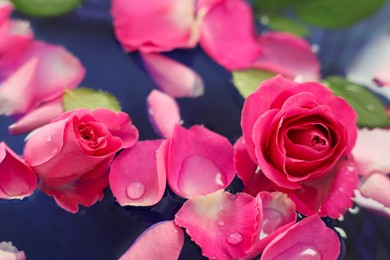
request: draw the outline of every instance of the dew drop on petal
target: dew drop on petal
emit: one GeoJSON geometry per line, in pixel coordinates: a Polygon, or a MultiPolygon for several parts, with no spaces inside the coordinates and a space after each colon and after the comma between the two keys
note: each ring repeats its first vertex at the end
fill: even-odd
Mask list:
{"type": "Polygon", "coordinates": [[[138,182],[133,182],[127,186],[127,191],[126,189],[127,195],[130,199],[134,199],[135,200],[140,198],[144,195],[145,191],[145,187],[142,183],[138,182]]]}
{"type": "Polygon", "coordinates": [[[235,245],[241,242],[242,242],[243,238],[241,234],[242,233],[236,232],[234,233],[233,233],[226,237],[226,241],[230,244],[235,245]]]}
{"type": "Polygon", "coordinates": [[[218,223],[218,226],[222,227],[225,226],[225,222],[223,221],[218,221],[217,225],[218,223]]]}
{"type": "Polygon", "coordinates": [[[47,136],[46,140],[47,142],[51,142],[52,138],[52,136],[50,135],[48,136],[47,136]]]}

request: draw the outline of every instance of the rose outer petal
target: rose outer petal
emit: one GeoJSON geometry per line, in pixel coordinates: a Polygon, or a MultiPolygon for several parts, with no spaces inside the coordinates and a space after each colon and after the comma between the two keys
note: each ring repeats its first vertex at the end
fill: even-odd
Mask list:
{"type": "Polygon", "coordinates": [[[205,1],[201,2],[204,6],[198,4],[198,10],[197,15],[202,17],[200,30],[201,32],[200,44],[203,50],[220,65],[229,70],[235,70],[247,68],[262,51],[261,47],[257,44],[254,27],[252,9],[244,0],[227,0],[225,1],[205,1]]]}
{"type": "Polygon", "coordinates": [[[324,259],[335,260],[338,258],[340,251],[340,243],[338,237],[335,232],[330,229],[326,226],[318,215],[314,215],[302,220],[284,232],[280,234],[268,244],[260,258],[263,259],[324,259]]]}
{"type": "Polygon", "coordinates": [[[211,259],[235,259],[244,255],[251,245],[256,229],[255,230],[257,212],[255,199],[251,196],[244,193],[232,194],[220,190],[212,194],[205,196],[194,197],[184,203],[182,207],[176,214],[175,219],[175,223],[180,226],[186,228],[187,235],[190,235],[191,239],[201,247],[203,255],[211,259]]]}
{"type": "Polygon", "coordinates": [[[204,84],[202,78],[194,70],[187,66],[161,54],[151,53],[147,54],[141,54],[144,66],[155,83],[160,90],[173,97],[197,97],[203,95],[204,91],[204,84]]]}
{"type": "Polygon", "coordinates": [[[363,182],[363,183],[359,189],[362,196],[372,199],[380,203],[385,206],[385,207],[390,208],[390,181],[389,176],[381,173],[374,173],[366,178],[363,182]]]}
{"type": "Polygon", "coordinates": [[[243,182],[244,187],[246,187],[250,185],[252,177],[255,175],[257,168],[257,164],[253,162],[248,153],[245,145],[245,141],[243,137],[241,137],[235,142],[234,147],[234,167],[237,173],[237,175],[243,182]]]}
{"type": "Polygon", "coordinates": [[[156,153],[163,140],[154,140],[150,141],[143,141],[139,142],[131,148],[123,150],[114,160],[111,166],[109,180],[110,186],[113,193],[120,205],[125,206],[149,206],[158,203],[161,199],[164,193],[166,186],[166,177],[164,173],[165,172],[157,171],[156,160],[156,153]]]}
{"type": "Polygon", "coordinates": [[[34,191],[37,185],[37,179],[34,173],[30,167],[17,155],[3,142],[0,142],[0,199],[22,199],[27,196],[30,196],[34,191]]]}
{"type": "Polygon", "coordinates": [[[201,126],[194,126],[187,130],[177,124],[169,145],[161,152],[166,153],[166,163],[165,167],[169,185],[176,194],[185,198],[189,198],[200,195],[204,195],[212,193],[220,189],[224,189],[233,180],[235,173],[233,165],[233,148],[229,141],[224,137],[201,126]]]}
{"type": "Polygon", "coordinates": [[[182,248],[184,243],[184,232],[172,221],[166,221],[155,224],[141,234],[141,235],[127,251],[120,258],[120,260],[146,259],[151,260],[165,260],[178,259],[182,248]]]}
{"type": "Polygon", "coordinates": [[[180,124],[180,112],[179,107],[176,101],[171,97],[158,90],[152,90],[152,92],[148,95],[147,99],[148,113],[149,119],[156,133],[165,138],[170,138],[172,135],[176,124],[180,124]]]}

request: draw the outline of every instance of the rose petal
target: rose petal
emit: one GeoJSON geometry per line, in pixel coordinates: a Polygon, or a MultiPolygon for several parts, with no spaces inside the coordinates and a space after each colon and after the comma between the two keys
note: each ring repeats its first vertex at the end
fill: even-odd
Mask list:
{"type": "Polygon", "coordinates": [[[168,153],[166,164],[168,182],[171,188],[176,194],[185,198],[189,198],[200,195],[205,195],[227,187],[233,179],[235,174],[233,163],[233,148],[229,141],[224,137],[201,126],[194,126],[187,130],[177,124],[170,142],[170,146],[162,152],[168,153]]]}
{"type": "Polygon", "coordinates": [[[244,187],[244,192],[253,196],[256,197],[259,192],[264,191],[272,192],[275,191],[275,184],[265,176],[263,172],[258,167],[257,173],[253,175],[248,185],[244,187]]]}
{"type": "Polygon", "coordinates": [[[27,196],[30,196],[34,191],[37,185],[37,180],[35,175],[31,168],[17,155],[3,142],[0,142],[0,199],[22,199],[27,196]]]}
{"type": "Polygon", "coordinates": [[[380,173],[374,173],[366,178],[364,181],[359,190],[362,196],[372,199],[380,203],[386,207],[390,208],[390,180],[388,176],[384,174],[380,173]]]}
{"type": "Polygon", "coordinates": [[[156,133],[165,138],[169,138],[172,136],[175,125],[180,124],[180,112],[179,107],[176,101],[171,97],[157,90],[154,90],[148,95],[147,100],[148,112],[149,118],[156,133]]]}
{"type": "Polygon", "coordinates": [[[243,137],[240,137],[236,142],[234,145],[234,166],[237,173],[237,175],[243,182],[244,187],[246,187],[250,185],[252,177],[256,174],[257,166],[251,159],[248,153],[245,145],[245,141],[243,137]]]}
{"type": "MultiPolygon", "coordinates": [[[[4,242],[0,242],[0,259],[5,260],[25,260],[26,258],[25,253],[22,251],[18,251],[18,249],[14,246],[13,246],[12,242],[8,242],[2,241],[4,242]]],[[[1,6],[1,1],[0,4],[1,6]]]]}
{"type": "Polygon", "coordinates": [[[9,132],[13,135],[21,134],[24,133],[29,132],[48,123],[58,116],[64,112],[62,101],[62,96],[51,101],[41,104],[41,105],[25,115],[21,118],[15,123],[9,126],[9,132]]]}
{"type": "Polygon", "coordinates": [[[150,54],[141,54],[144,66],[155,83],[160,90],[173,97],[197,97],[203,95],[204,91],[204,84],[202,78],[195,71],[181,63],[160,54],[148,53],[150,54]]]}
{"type": "Polygon", "coordinates": [[[166,175],[160,171],[157,171],[156,160],[156,153],[162,141],[163,140],[154,140],[152,141],[143,141],[139,142],[130,149],[123,150],[114,160],[111,167],[109,179],[110,186],[113,193],[120,205],[125,206],[149,206],[158,203],[161,199],[164,193],[166,185],[166,175]]]}
{"type": "Polygon", "coordinates": [[[390,219],[390,207],[388,207],[382,204],[375,200],[362,196],[359,190],[355,190],[354,193],[355,195],[354,200],[357,204],[358,206],[363,207],[379,215],[387,218],[390,219]]]}
{"type": "Polygon", "coordinates": [[[184,243],[184,235],[183,230],[177,227],[173,221],[166,221],[155,224],[141,234],[141,235],[127,251],[121,256],[120,260],[144,259],[153,260],[165,260],[178,259],[182,248],[184,243]]]}
{"type": "Polygon", "coordinates": [[[149,1],[146,3],[135,0],[113,0],[111,12],[113,19],[115,35],[126,51],[134,51],[138,49],[143,52],[158,52],[169,51],[178,48],[190,48],[195,46],[198,39],[197,24],[195,18],[195,0],[159,0],[149,1]]]}
{"type": "Polygon", "coordinates": [[[256,43],[255,31],[253,23],[253,16],[251,7],[244,0],[228,0],[224,1],[215,1],[208,3],[211,1],[203,1],[198,7],[198,15],[203,17],[200,28],[201,32],[200,45],[205,52],[219,64],[229,70],[235,70],[247,68],[261,52],[261,47],[256,43]]]}
{"type": "Polygon", "coordinates": [[[389,158],[390,154],[388,147],[390,147],[390,129],[384,129],[377,128],[373,129],[359,129],[357,139],[355,146],[352,151],[352,153],[356,161],[358,166],[359,174],[363,176],[367,176],[373,172],[377,172],[390,173],[390,162],[389,158]]]}
{"type": "Polygon", "coordinates": [[[318,215],[314,215],[304,219],[293,226],[286,231],[280,234],[268,244],[260,258],[263,259],[323,259],[325,258],[330,260],[338,258],[340,251],[340,243],[336,233],[327,227],[326,226],[318,215]]]}
{"type": "Polygon", "coordinates": [[[293,225],[296,221],[295,205],[292,200],[288,198],[286,194],[279,192],[275,192],[271,193],[267,192],[260,192],[256,197],[259,212],[261,212],[262,219],[257,221],[257,234],[250,249],[247,252],[244,259],[251,259],[262,253],[265,247],[278,235],[293,225]]]}
{"type": "Polygon", "coordinates": [[[263,53],[257,58],[253,64],[253,67],[278,73],[290,78],[294,78],[295,80],[300,82],[309,81],[317,81],[320,76],[320,64],[318,59],[311,49],[310,44],[302,38],[283,32],[269,32],[258,37],[258,43],[263,49],[263,53]]]}
{"type": "Polygon", "coordinates": [[[95,109],[92,113],[96,118],[105,124],[112,134],[113,136],[121,138],[123,144],[123,148],[130,148],[138,141],[139,133],[136,127],[133,125],[129,115],[123,112],[114,112],[108,109],[101,108],[99,109],[95,109]]]}
{"type": "Polygon", "coordinates": [[[191,239],[201,247],[203,255],[213,259],[233,259],[244,256],[245,252],[251,245],[254,234],[255,236],[256,216],[257,216],[256,203],[253,197],[243,193],[239,193],[234,195],[221,190],[209,195],[196,197],[186,201],[175,217],[175,223],[180,226],[186,228],[186,232],[190,235],[191,239]]]}
{"type": "Polygon", "coordinates": [[[103,199],[104,196],[103,191],[108,185],[108,174],[109,166],[111,159],[110,158],[99,165],[88,173],[85,173],[83,177],[75,181],[67,183],[61,186],[55,186],[55,187],[47,185],[45,182],[41,181],[39,185],[39,189],[40,189],[48,195],[53,196],[57,204],[62,208],[72,213],[78,213],[78,204],[88,207],[103,199]]]}

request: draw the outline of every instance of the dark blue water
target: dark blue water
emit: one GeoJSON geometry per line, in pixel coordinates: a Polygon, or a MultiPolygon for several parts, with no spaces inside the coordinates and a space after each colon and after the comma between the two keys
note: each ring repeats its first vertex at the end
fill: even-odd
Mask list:
{"type": "MultiPolygon", "coordinates": [[[[122,208],[116,202],[108,189],[102,201],[89,208],[81,208],[78,214],[71,214],[58,207],[53,199],[38,191],[31,197],[23,201],[0,201],[0,241],[12,241],[17,248],[25,251],[28,259],[115,259],[121,256],[137,237],[147,228],[156,222],[171,219],[183,202],[168,191],[163,200],[155,206],[143,208],[130,207],[122,208]]],[[[125,54],[114,37],[111,23],[108,0],[87,0],[84,5],[71,15],[53,19],[31,19],[36,38],[63,45],[80,59],[88,71],[82,86],[109,91],[119,99],[124,111],[128,113],[140,131],[140,140],[157,138],[148,121],[145,101],[148,94],[155,86],[141,65],[138,54],[125,54]]],[[[178,99],[185,125],[201,124],[227,137],[233,142],[241,135],[240,123],[240,113],[243,101],[231,83],[230,74],[214,62],[199,47],[191,50],[180,50],[172,52],[170,56],[194,68],[204,79],[206,87],[205,95],[196,99],[178,99]]],[[[390,221],[361,209],[357,214],[347,214],[343,222],[333,221],[329,225],[341,227],[347,234],[342,259],[387,259],[390,255],[390,221]]],[[[315,30],[310,40],[320,46],[319,56],[323,65],[323,75],[343,74],[347,66],[373,33],[375,26],[383,22],[386,17],[390,17],[389,5],[380,15],[349,30],[331,32],[315,30]]],[[[0,140],[5,140],[9,146],[17,152],[22,153],[24,136],[10,136],[6,128],[11,122],[8,118],[0,117],[0,140]]],[[[187,237],[181,259],[201,259],[200,251],[187,237]]]]}

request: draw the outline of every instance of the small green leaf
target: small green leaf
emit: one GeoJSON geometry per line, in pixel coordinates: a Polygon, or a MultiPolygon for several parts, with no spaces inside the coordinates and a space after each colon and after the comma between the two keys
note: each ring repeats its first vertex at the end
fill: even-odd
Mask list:
{"type": "Polygon", "coordinates": [[[233,79],[233,83],[241,95],[245,98],[248,96],[258,88],[259,84],[263,82],[263,81],[272,77],[276,75],[276,74],[271,72],[257,69],[251,69],[247,70],[243,70],[233,71],[232,73],[233,79]]]}
{"type": "Polygon", "coordinates": [[[369,127],[369,128],[390,126],[390,122],[385,108],[381,102],[378,97],[377,97],[364,87],[357,84],[353,83],[342,77],[335,76],[331,76],[324,79],[324,83],[334,92],[334,94],[343,98],[354,108],[358,116],[357,125],[360,127],[369,127]]]}
{"type": "Polygon", "coordinates": [[[266,0],[253,0],[253,4],[255,8],[258,12],[267,13],[276,13],[281,11],[292,6],[297,2],[301,2],[304,3],[310,1],[316,1],[314,0],[266,0]]]}
{"type": "Polygon", "coordinates": [[[73,90],[65,90],[65,93],[63,97],[64,107],[65,111],[67,111],[78,108],[86,108],[92,110],[99,108],[106,108],[117,112],[121,111],[121,107],[117,99],[111,94],[107,92],[86,88],[77,88],[73,90]]]}
{"type": "Polygon", "coordinates": [[[380,9],[380,7],[384,4],[385,0],[313,0],[302,3],[298,0],[294,6],[294,7],[299,17],[306,22],[324,28],[337,28],[350,26],[363,19],[369,16],[380,9]]]}
{"type": "Polygon", "coordinates": [[[73,10],[81,4],[82,0],[11,0],[17,10],[25,14],[30,16],[41,17],[53,17],[63,15],[73,10]]]}
{"type": "Polygon", "coordinates": [[[282,31],[287,32],[303,37],[307,36],[310,32],[308,28],[304,25],[287,17],[277,16],[269,16],[268,18],[269,20],[267,24],[266,24],[270,29],[278,31],[282,31]]]}

